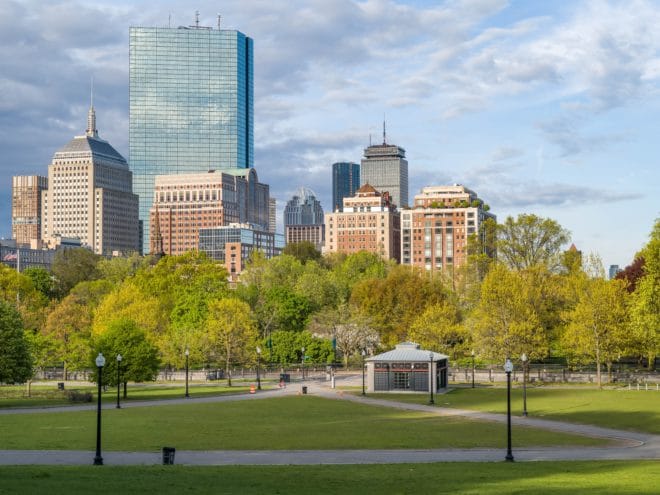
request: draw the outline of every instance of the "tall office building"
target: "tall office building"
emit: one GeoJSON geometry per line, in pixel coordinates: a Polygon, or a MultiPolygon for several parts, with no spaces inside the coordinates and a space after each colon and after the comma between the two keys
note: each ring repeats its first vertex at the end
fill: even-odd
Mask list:
{"type": "Polygon", "coordinates": [[[149,248],[149,210],[153,203],[154,180],[156,175],[204,172],[217,169],[248,168],[253,167],[253,44],[252,39],[237,31],[201,27],[197,21],[194,26],[173,28],[135,27],[130,28],[129,60],[130,107],[129,112],[129,162],[134,175],[134,189],[140,198],[140,219],[143,228],[142,237],[144,250],[149,248]]]}
{"type": "Polygon", "coordinates": [[[318,250],[322,250],[324,239],[324,213],[319,200],[317,200],[315,193],[309,189],[305,188],[300,188],[292,198],[288,201],[284,211],[284,224],[286,244],[308,241],[314,244],[318,250]]]}
{"type": "Polygon", "coordinates": [[[353,197],[360,186],[360,165],[356,163],[346,162],[337,162],[332,165],[333,183],[333,196],[332,211],[340,211],[343,207],[343,199],[349,197],[353,197]]]}
{"type": "Polygon", "coordinates": [[[368,184],[359,189],[353,197],[344,199],[342,212],[325,213],[325,238],[324,253],[339,252],[348,254],[363,251],[371,252],[379,255],[384,259],[400,260],[400,216],[395,206],[391,203],[389,193],[381,193],[368,184]]]}
{"type": "Polygon", "coordinates": [[[48,178],[41,176],[14,176],[12,179],[12,237],[18,245],[29,245],[32,241],[41,239],[41,199],[42,191],[48,189],[48,178]]]}
{"type": "MultiPolygon", "coordinates": [[[[451,186],[440,186],[424,187],[419,194],[415,196],[412,208],[401,211],[401,263],[421,267],[431,272],[450,269],[464,264],[467,259],[468,238],[473,235],[482,236],[486,234],[481,227],[487,219],[497,219],[494,215],[488,212],[475,192],[461,185],[456,184],[451,186]]],[[[495,252],[486,252],[490,257],[494,256],[495,252]]]]}
{"type": "Polygon", "coordinates": [[[361,186],[368,184],[380,191],[389,193],[392,201],[399,209],[407,208],[408,204],[408,163],[405,157],[405,150],[399,146],[387,144],[386,140],[385,123],[383,129],[383,143],[379,145],[372,145],[364,150],[364,157],[361,162],[360,181],[361,186]]]}
{"type": "Polygon", "coordinates": [[[58,243],[63,238],[78,239],[97,254],[108,255],[119,253],[135,252],[139,250],[138,213],[138,197],[132,191],[132,175],[125,159],[106,141],[99,138],[94,108],[90,107],[88,118],[88,125],[85,135],[77,136],[55,153],[51,164],[48,169],[48,189],[42,192],[42,239],[48,243],[58,243]]]}
{"type": "Polygon", "coordinates": [[[154,200],[150,213],[150,252],[176,255],[198,248],[199,230],[229,225],[231,223],[247,223],[255,225],[257,229],[267,231],[270,223],[270,207],[269,186],[258,182],[256,170],[252,169],[228,169],[203,173],[160,175],[155,178],[154,200]]]}

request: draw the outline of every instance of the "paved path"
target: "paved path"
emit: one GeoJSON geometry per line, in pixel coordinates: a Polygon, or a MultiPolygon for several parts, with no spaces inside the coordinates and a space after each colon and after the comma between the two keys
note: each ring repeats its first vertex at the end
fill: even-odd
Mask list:
{"type": "MultiPolygon", "coordinates": [[[[301,465],[454,462],[462,461],[477,462],[504,461],[505,449],[428,449],[366,450],[229,451],[176,451],[174,463],[186,465],[301,465]]],[[[536,448],[513,448],[516,461],[587,460],[627,460],[660,459],[660,436],[535,418],[512,417],[513,426],[527,426],[610,439],[615,442],[614,446],[604,448],[582,447],[536,448]]],[[[305,382],[310,394],[337,400],[346,400],[380,406],[419,411],[445,416],[459,416],[481,421],[506,422],[506,415],[395,402],[353,395],[328,388],[326,382],[305,382]]],[[[91,465],[94,455],[91,451],[0,451],[0,465],[91,465]]],[[[229,395],[214,397],[124,403],[123,408],[146,407],[167,404],[181,404],[252,400],[301,393],[300,383],[290,385],[284,389],[269,390],[252,395],[229,395]]],[[[161,463],[161,454],[157,452],[108,452],[103,453],[104,463],[108,465],[155,465],[161,463]]],[[[30,409],[1,410],[0,414],[19,414],[41,412],[62,412],[76,410],[94,410],[95,406],[82,406],[30,409]]],[[[106,404],[104,408],[113,408],[113,404],[106,404]]]]}

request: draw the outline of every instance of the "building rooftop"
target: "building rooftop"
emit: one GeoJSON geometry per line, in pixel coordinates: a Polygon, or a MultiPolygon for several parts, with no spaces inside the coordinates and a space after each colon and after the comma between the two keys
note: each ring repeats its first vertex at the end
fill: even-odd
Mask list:
{"type": "Polygon", "coordinates": [[[443,354],[427,350],[420,349],[420,345],[412,342],[405,342],[395,346],[395,349],[366,359],[366,361],[376,361],[381,362],[385,361],[390,362],[421,362],[430,360],[430,354],[433,354],[433,361],[448,359],[448,356],[443,354]]]}

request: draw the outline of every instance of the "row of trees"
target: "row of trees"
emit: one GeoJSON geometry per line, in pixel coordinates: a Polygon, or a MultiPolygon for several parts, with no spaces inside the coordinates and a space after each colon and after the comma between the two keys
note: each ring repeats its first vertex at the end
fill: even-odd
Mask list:
{"type": "Polygon", "coordinates": [[[584,259],[576,249],[562,250],[571,237],[555,221],[524,214],[515,219],[509,217],[502,225],[487,224],[481,236],[470,240],[467,264],[459,269],[435,275],[407,266],[395,265],[367,252],[322,257],[309,243],[289,245],[282,256],[267,260],[257,254],[252,258],[237,287],[229,288],[226,271],[220,264],[196,252],[159,259],[147,257],[100,259],[85,249],[59,252],[51,273],[33,268],[19,274],[0,264],[0,340],[1,349],[15,349],[0,353],[0,382],[25,381],[36,367],[64,366],[65,372],[90,368],[93,357],[100,351],[109,358],[121,352],[125,380],[151,380],[160,366],[183,367],[185,348],[197,366],[223,364],[230,379],[230,368],[237,363],[254,364],[257,345],[264,349],[264,358],[274,363],[326,362],[349,358],[363,349],[373,352],[408,339],[459,360],[474,350],[483,361],[501,362],[504,357],[525,354],[536,360],[562,356],[571,366],[595,361],[600,383],[601,365],[609,367],[622,356],[632,356],[652,367],[659,348],[660,222],[656,222],[649,242],[637,256],[637,261],[616,280],[606,281],[601,263],[593,254],[584,259]],[[497,249],[497,262],[482,253],[497,249]],[[26,356],[13,361],[3,355],[26,356]]]}

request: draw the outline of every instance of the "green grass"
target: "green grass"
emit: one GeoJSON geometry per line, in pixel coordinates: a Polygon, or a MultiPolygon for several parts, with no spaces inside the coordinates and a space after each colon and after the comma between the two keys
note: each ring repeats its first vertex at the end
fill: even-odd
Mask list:
{"type": "Polygon", "coordinates": [[[618,462],[614,461],[593,462],[468,463],[373,465],[300,466],[233,466],[211,467],[155,466],[116,467],[112,466],[66,467],[0,467],[0,494],[46,493],[50,495],[105,494],[184,494],[201,493],[250,495],[255,494],[335,494],[339,495],[426,494],[450,493],[455,495],[535,494],[552,495],[600,495],[604,494],[633,495],[657,494],[660,475],[660,463],[651,461],[618,462]]]}
{"type": "MultiPolygon", "coordinates": [[[[97,389],[95,385],[71,386],[64,391],[58,391],[54,382],[53,385],[43,385],[33,386],[31,390],[31,396],[27,397],[26,386],[0,386],[0,409],[9,408],[42,407],[78,405],[67,398],[67,391],[91,392],[95,402],[97,389]]],[[[172,384],[168,382],[164,384],[154,383],[129,385],[126,399],[123,398],[123,387],[121,391],[121,401],[137,401],[170,399],[183,397],[185,392],[185,384],[181,383],[172,384]]],[[[189,392],[194,397],[216,396],[225,394],[246,393],[251,385],[242,380],[233,380],[234,384],[232,387],[227,387],[225,381],[212,384],[205,384],[189,383],[189,392]]],[[[116,388],[109,387],[102,397],[103,402],[116,402],[116,388]]],[[[262,383],[262,388],[273,388],[273,383],[262,383]]]]}
{"type": "MultiPolygon", "coordinates": [[[[164,444],[187,450],[242,449],[297,449],[428,448],[457,447],[503,448],[507,435],[501,424],[440,417],[431,414],[307,396],[288,396],[279,398],[216,403],[205,403],[103,410],[103,450],[158,451],[164,444]]],[[[96,412],[92,410],[82,412],[38,413],[1,416],[0,428],[1,449],[56,449],[69,450],[94,448],[96,412]]],[[[513,440],[516,446],[605,445],[604,440],[527,428],[515,428],[513,440]]]]}
{"type": "MultiPolygon", "coordinates": [[[[603,390],[579,388],[535,387],[527,387],[527,406],[529,417],[535,417],[553,419],[574,423],[587,424],[626,430],[660,434],[660,391],[628,391],[627,389],[603,390]]],[[[470,409],[489,412],[506,413],[506,388],[480,388],[457,388],[446,394],[437,396],[436,405],[464,409],[470,409]]],[[[406,402],[419,403],[428,403],[428,394],[369,394],[369,396],[406,402]]],[[[523,407],[522,389],[517,387],[512,390],[512,413],[521,416],[523,407]]]]}

